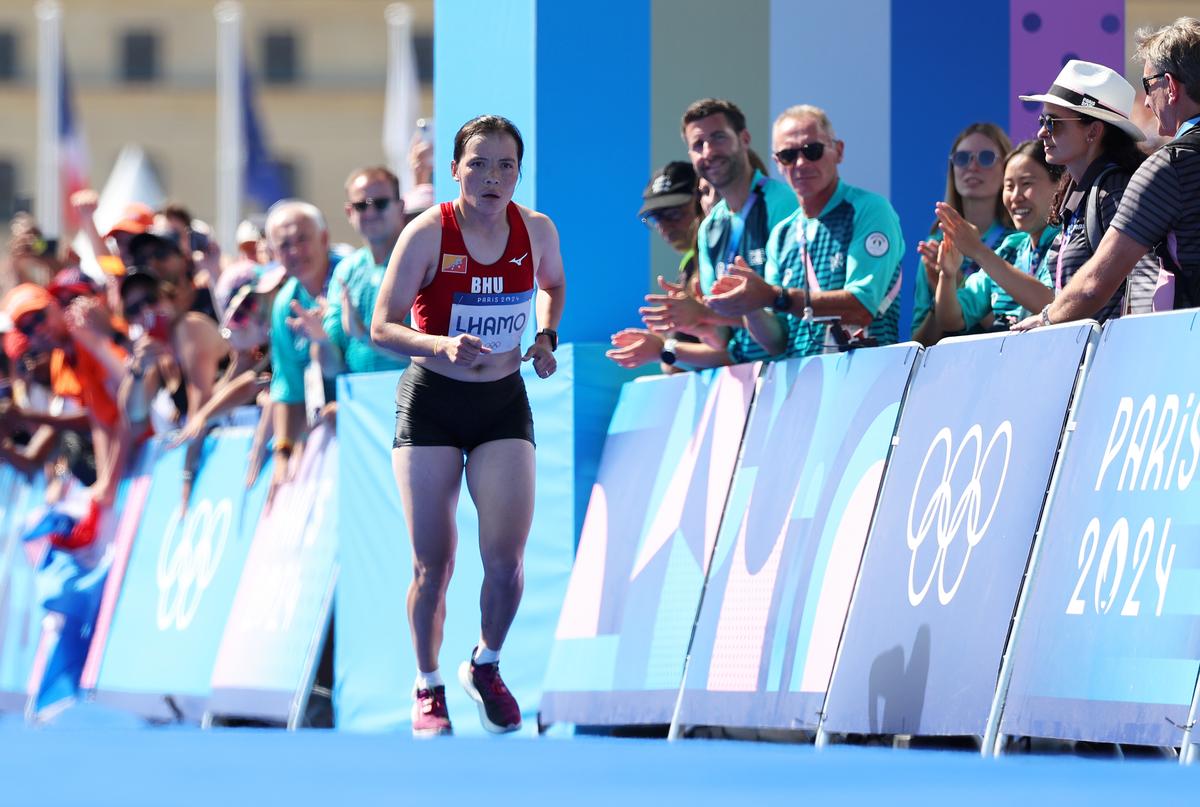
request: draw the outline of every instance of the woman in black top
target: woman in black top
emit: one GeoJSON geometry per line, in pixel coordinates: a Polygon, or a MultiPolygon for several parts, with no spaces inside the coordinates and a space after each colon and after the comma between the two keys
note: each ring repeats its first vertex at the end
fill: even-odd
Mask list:
{"type": "MultiPolygon", "coordinates": [[[[1137,145],[1146,135],[1130,120],[1135,94],[1133,87],[1116,72],[1099,64],[1070,60],[1045,95],[1021,96],[1023,101],[1042,101],[1043,109],[1038,136],[1044,143],[1047,163],[1066,167],[1048,221],[1064,230],[1047,257],[1056,292],[1062,289],[1078,269],[1091,257],[1114,216],[1129,178],[1145,158],[1137,145]]],[[[1151,311],[1151,301],[1158,273],[1150,255],[1144,258],[1095,318],[1101,322],[1125,313],[1141,313],[1151,311]]]]}

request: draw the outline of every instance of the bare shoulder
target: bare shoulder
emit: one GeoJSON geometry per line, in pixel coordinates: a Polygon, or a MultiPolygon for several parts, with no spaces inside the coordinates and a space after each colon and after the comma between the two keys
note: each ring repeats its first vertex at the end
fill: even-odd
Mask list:
{"type": "Polygon", "coordinates": [[[544,214],[523,205],[517,205],[528,230],[531,238],[543,246],[557,243],[558,236],[556,227],[551,219],[544,214]]]}
{"type": "Polygon", "coordinates": [[[404,227],[398,243],[420,250],[432,248],[436,251],[440,246],[442,230],[441,218],[439,205],[434,205],[420,213],[414,220],[404,227]]]}
{"type": "Polygon", "coordinates": [[[191,339],[204,338],[215,334],[219,336],[219,327],[210,317],[202,313],[193,311],[187,313],[179,322],[178,327],[180,335],[191,339]]]}

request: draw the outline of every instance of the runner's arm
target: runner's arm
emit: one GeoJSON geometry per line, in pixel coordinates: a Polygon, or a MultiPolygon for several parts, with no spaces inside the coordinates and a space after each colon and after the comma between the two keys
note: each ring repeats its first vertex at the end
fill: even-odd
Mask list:
{"type": "Polygon", "coordinates": [[[565,276],[558,234],[553,222],[546,216],[531,212],[530,221],[536,243],[537,264],[535,266],[535,278],[538,288],[536,307],[538,329],[558,330],[565,302],[565,276]]]}

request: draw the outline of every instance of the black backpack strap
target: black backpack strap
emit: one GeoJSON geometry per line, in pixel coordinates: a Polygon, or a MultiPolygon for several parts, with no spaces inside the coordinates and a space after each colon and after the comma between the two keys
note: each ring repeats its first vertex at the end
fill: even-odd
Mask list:
{"type": "Polygon", "coordinates": [[[1085,213],[1084,226],[1090,252],[1094,254],[1103,235],[1104,231],[1100,216],[1100,202],[1099,198],[1103,181],[1111,174],[1120,169],[1116,164],[1110,164],[1103,169],[1095,179],[1088,192],[1085,204],[1085,213]]]}

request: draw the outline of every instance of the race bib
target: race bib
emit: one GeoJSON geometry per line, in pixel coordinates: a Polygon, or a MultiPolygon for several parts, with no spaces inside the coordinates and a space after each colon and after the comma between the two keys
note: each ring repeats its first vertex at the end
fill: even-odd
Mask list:
{"type": "Polygon", "coordinates": [[[523,292],[507,293],[455,293],[450,316],[449,336],[465,333],[479,337],[492,352],[501,353],[517,349],[523,332],[529,320],[530,304],[535,290],[531,289],[523,292]]]}

